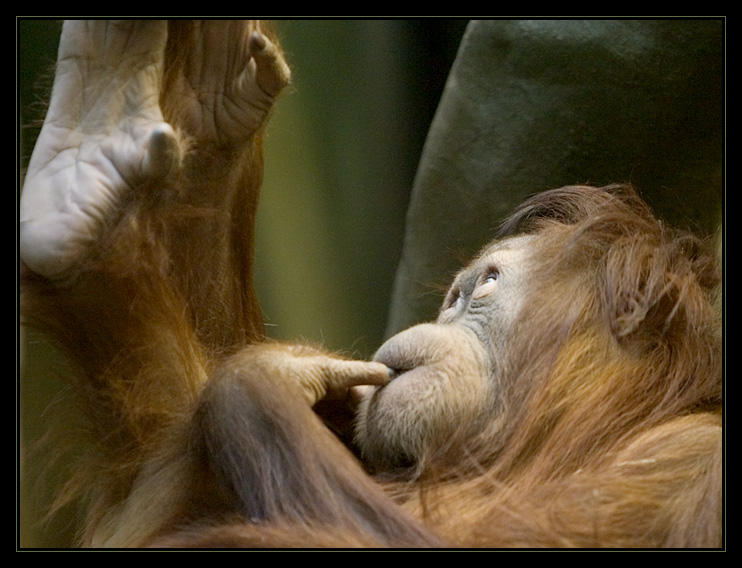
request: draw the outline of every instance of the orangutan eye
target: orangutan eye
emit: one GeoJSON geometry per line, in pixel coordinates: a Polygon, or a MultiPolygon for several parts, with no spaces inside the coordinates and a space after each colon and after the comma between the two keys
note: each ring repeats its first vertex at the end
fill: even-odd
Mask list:
{"type": "Polygon", "coordinates": [[[445,306],[446,306],[446,309],[454,308],[455,307],[459,307],[462,301],[460,290],[456,289],[452,289],[449,293],[445,306]]]}
{"type": "Polygon", "coordinates": [[[450,289],[443,304],[442,310],[440,314],[440,318],[447,319],[452,318],[460,309],[463,303],[463,299],[461,293],[460,288],[457,286],[450,289]]]}
{"type": "Polygon", "coordinates": [[[472,295],[472,300],[476,300],[485,297],[496,290],[499,278],[499,271],[492,269],[487,272],[485,277],[480,281],[474,289],[472,295]]]}

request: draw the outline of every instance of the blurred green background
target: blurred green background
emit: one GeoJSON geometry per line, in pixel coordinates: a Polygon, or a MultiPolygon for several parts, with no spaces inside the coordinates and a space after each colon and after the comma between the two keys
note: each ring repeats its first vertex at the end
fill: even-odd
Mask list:
{"type": "Polygon", "coordinates": [[[294,89],[279,104],[268,131],[265,181],[258,215],[256,278],[270,334],[285,339],[306,338],[360,356],[370,356],[383,339],[393,278],[400,255],[408,197],[423,143],[465,26],[466,20],[426,20],[316,21],[281,21],[276,24],[293,70],[294,89]]]}
{"type": "MultiPolygon", "coordinates": [[[[280,20],[275,23],[294,75],[292,88],[281,98],[267,132],[265,178],[258,217],[256,282],[271,336],[286,339],[306,339],[360,357],[370,356],[383,340],[394,276],[401,251],[407,202],[425,137],[467,21],[430,18],[415,20],[280,20]]],[[[64,385],[53,372],[54,355],[38,337],[23,337],[23,379],[20,392],[21,436],[25,448],[31,448],[20,482],[20,545],[25,546],[65,546],[71,542],[75,510],[46,524],[38,522],[54,487],[62,478],[56,465],[41,473],[48,451],[35,444],[50,424],[67,424],[64,385]]],[[[58,20],[20,19],[17,28],[20,168],[27,162],[44,111],[41,102],[51,86],[51,67],[55,61],[61,25],[58,20]]]]}

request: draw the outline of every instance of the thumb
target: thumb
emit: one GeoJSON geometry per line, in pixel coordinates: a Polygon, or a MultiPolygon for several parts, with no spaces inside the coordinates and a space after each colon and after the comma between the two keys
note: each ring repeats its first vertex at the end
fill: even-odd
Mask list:
{"type": "Polygon", "coordinates": [[[367,385],[383,385],[388,383],[393,375],[391,370],[385,365],[377,362],[349,361],[326,357],[324,362],[316,367],[317,372],[305,375],[305,390],[310,396],[310,401],[312,405],[324,398],[329,391],[347,389],[352,386],[367,385]]]}

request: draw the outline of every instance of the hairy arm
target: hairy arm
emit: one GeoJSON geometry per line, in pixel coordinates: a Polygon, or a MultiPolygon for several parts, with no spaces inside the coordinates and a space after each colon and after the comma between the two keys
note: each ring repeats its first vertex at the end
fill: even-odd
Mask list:
{"type": "MultiPolygon", "coordinates": [[[[25,176],[20,205],[21,305],[24,324],[39,330],[62,349],[73,370],[71,374],[95,449],[76,465],[67,500],[82,492],[92,495],[83,542],[110,543],[106,535],[127,533],[121,526],[140,527],[156,523],[150,513],[158,499],[147,502],[148,518],[137,518],[128,502],[155,469],[152,456],[168,455],[177,442],[172,436],[190,416],[201,387],[221,358],[262,337],[264,327],[252,284],[252,247],[254,215],[262,176],[262,131],[277,96],[290,79],[289,70],[268,23],[260,21],[73,20],[64,22],[49,108],[25,176]]],[[[126,536],[114,541],[122,546],[137,544],[139,537],[126,536]]],[[[172,489],[153,485],[148,495],[157,497],[172,489]]],[[[178,516],[178,509],[167,509],[161,517],[178,516]]],[[[171,486],[183,483],[180,474],[171,479],[171,486]]]]}
{"type": "Polygon", "coordinates": [[[317,537],[322,542],[332,527],[337,539],[340,533],[353,536],[348,542],[382,545],[429,545],[435,541],[421,526],[393,503],[364,471],[352,455],[325,426],[311,407],[329,393],[362,384],[384,385],[390,378],[389,369],[383,364],[344,360],[305,346],[269,344],[248,348],[227,362],[210,380],[200,400],[193,423],[193,445],[196,461],[209,464],[214,481],[239,516],[250,522],[242,531],[249,536],[256,522],[275,527],[316,527],[317,537]]]}

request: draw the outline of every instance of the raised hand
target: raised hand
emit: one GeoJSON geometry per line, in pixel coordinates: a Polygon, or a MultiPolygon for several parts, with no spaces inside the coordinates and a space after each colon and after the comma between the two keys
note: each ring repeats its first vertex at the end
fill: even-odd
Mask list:
{"type": "Polygon", "coordinates": [[[180,151],[174,131],[163,119],[158,100],[161,85],[167,29],[165,21],[65,21],[59,50],[57,69],[49,109],[26,174],[20,205],[20,255],[29,268],[47,277],[62,277],[87,252],[106,227],[116,222],[123,202],[148,179],[165,177],[179,167],[180,151]]]}

